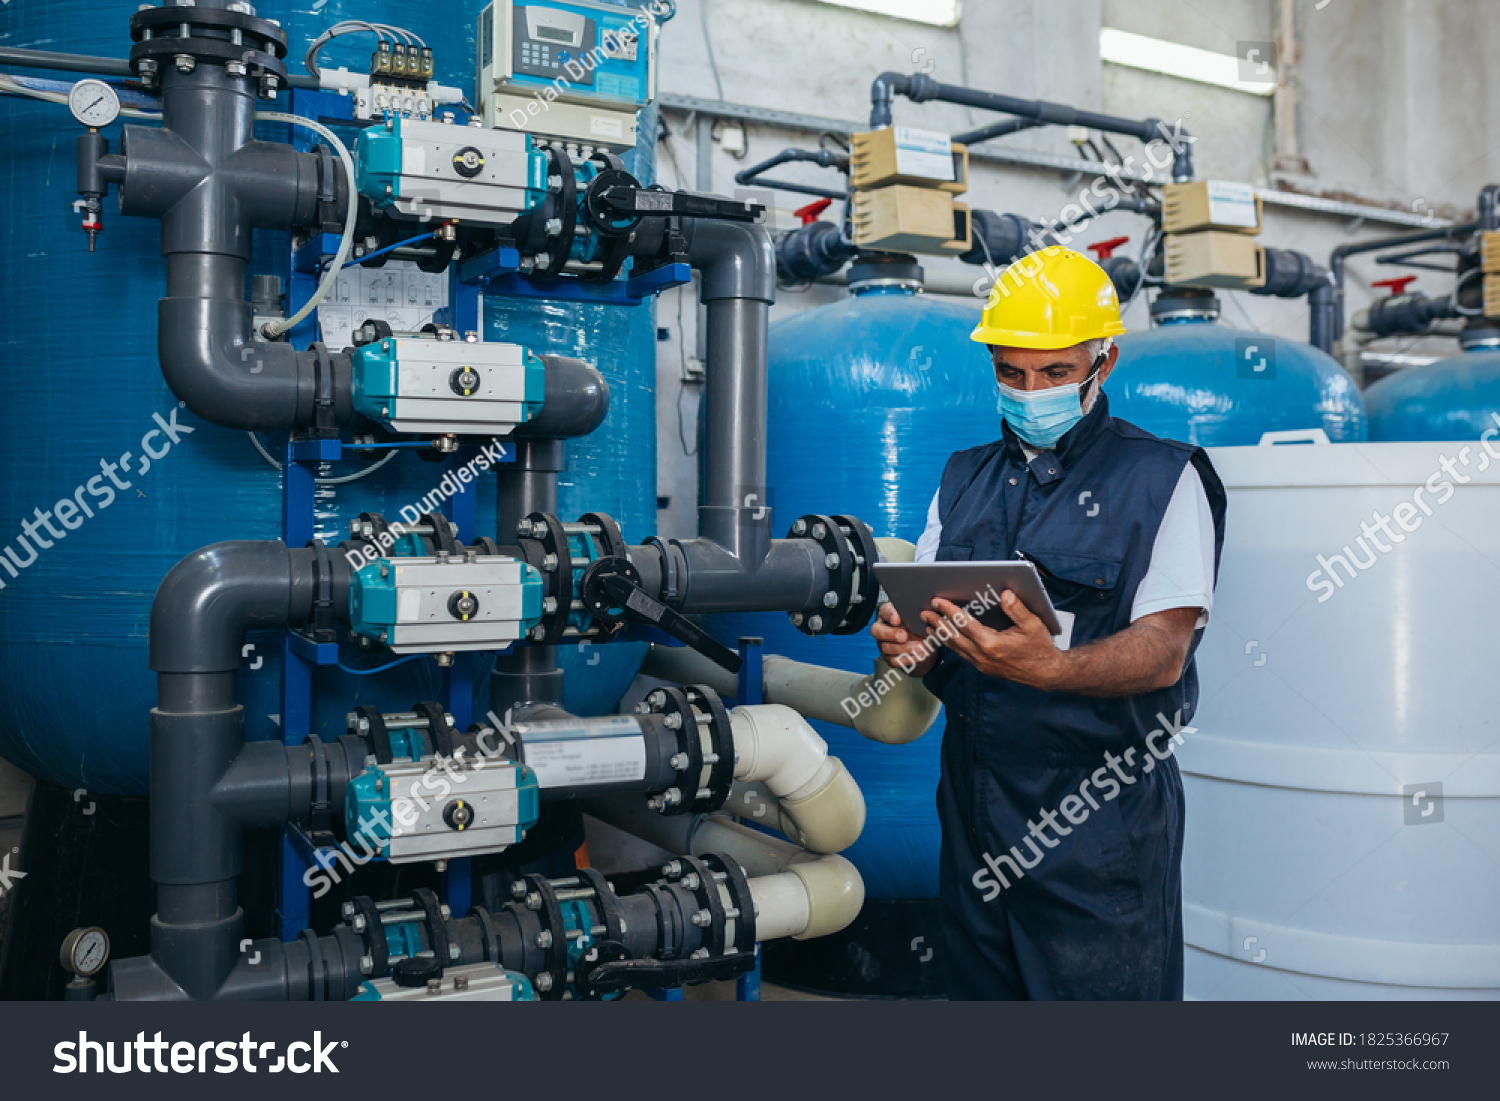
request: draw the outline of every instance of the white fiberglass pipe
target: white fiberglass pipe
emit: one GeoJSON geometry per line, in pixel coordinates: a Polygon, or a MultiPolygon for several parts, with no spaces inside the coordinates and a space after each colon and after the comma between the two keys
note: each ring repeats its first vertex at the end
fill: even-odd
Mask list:
{"type": "Polygon", "coordinates": [[[864,885],[858,870],[845,858],[832,854],[816,856],[791,843],[743,825],[725,814],[664,816],[648,809],[639,798],[618,796],[585,801],[584,808],[587,814],[669,851],[697,856],[716,852],[736,861],[745,870],[756,909],[757,940],[785,938],[804,939],[831,934],[847,926],[858,914],[864,901],[864,885]]]}
{"type": "Polygon", "coordinates": [[[854,842],[862,831],[866,812],[863,794],[840,760],[829,755],[826,743],[799,713],[784,705],[769,704],[734,708],[731,717],[736,757],[735,781],[760,782],[777,803],[781,827],[794,842],[816,853],[840,852],[854,842]]]}

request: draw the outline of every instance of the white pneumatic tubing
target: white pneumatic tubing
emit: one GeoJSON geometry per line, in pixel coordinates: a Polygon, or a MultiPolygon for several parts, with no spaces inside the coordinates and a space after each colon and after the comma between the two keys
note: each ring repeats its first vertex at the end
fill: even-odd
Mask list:
{"type": "Polygon", "coordinates": [[[358,210],[355,167],[350,152],[334,132],[316,121],[299,116],[278,112],[263,111],[256,114],[258,120],[285,123],[310,129],[329,141],[337,153],[344,167],[349,195],[344,232],[334,259],[311,298],[293,317],[269,323],[265,327],[266,335],[272,337],[291,331],[320,304],[332,288],[353,246],[358,210]]]}
{"type": "Polygon", "coordinates": [[[762,782],[779,807],[783,830],[806,849],[821,853],[839,852],[855,842],[863,828],[866,810],[862,793],[841,762],[827,753],[827,744],[797,712],[786,706],[773,704],[734,708],[731,717],[736,755],[735,780],[747,782],[762,782]]]}

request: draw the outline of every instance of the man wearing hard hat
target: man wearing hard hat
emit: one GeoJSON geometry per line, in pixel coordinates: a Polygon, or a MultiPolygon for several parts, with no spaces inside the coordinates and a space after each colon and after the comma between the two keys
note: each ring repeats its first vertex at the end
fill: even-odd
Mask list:
{"type": "Polygon", "coordinates": [[[1124,332],[1115,289],[1103,269],[1076,251],[1053,246],[1016,261],[998,279],[971,339],[987,346],[999,388],[1002,438],[950,457],[918,547],[917,561],[1025,559],[1035,563],[1064,630],[1057,638],[1008,591],[1001,599],[1013,627],[992,630],[941,598],[922,616],[925,625],[905,624],[888,603],[871,629],[886,660],[912,670],[944,703],[947,717],[937,807],[943,831],[939,891],[951,998],[1182,998],[1183,937],[1180,871],[1185,802],[1174,751],[1190,733],[1199,689],[1192,655],[1209,615],[1223,535],[1225,493],[1204,451],[1190,444],[1158,438],[1110,415],[1103,387],[1120,355],[1111,338],[1124,332]]]}

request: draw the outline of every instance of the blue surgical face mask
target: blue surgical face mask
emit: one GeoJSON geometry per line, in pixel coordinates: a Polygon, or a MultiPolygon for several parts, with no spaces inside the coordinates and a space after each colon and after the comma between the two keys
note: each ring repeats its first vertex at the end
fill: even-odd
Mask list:
{"type": "Polygon", "coordinates": [[[997,409],[1019,438],[1034,448],[1045,450],[1054,446],[1062,436],[1083,418],[1082,393],[1097,377],[1100,364],[1096,361],[1095,371],[1081,384],[1077,383],[1031,391],[1018,390],[999,382],[997,409]]]}

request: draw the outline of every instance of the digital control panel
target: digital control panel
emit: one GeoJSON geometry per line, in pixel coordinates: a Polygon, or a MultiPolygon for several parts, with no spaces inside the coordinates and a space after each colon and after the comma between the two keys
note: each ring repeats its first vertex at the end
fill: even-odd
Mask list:
{"type": "Polygon", "coordinates": [[[654,98],[657,22],[650,9],[593,3],[588,0],[496,0],[481,12],[478,30],[478,66],[485,124],[493,128],[520,130],[544,139],[557,139],[618,151],[635,145],[636,113],[654,98]]]}

